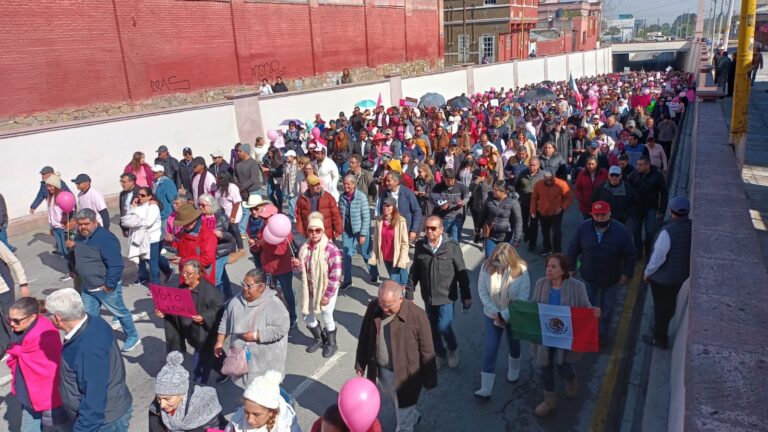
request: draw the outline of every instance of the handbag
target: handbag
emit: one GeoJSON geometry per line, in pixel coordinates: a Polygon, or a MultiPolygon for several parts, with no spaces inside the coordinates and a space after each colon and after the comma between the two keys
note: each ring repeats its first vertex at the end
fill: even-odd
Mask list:
{"type": "Polygon", "coordinates": [[[490,235],[491,229],[494,223],[496,218],[494,217],[490,224],[486,223],[481,227],[481,231],[482,237],[487,239],[490,235]]]}
{"type": "Polygon", "coordinates": [[[227,350],[221,371],[223,375],[239,377],[246,374],[249,371],[246,353],[247,346],[239,350],[231,346],[227,350]]]}

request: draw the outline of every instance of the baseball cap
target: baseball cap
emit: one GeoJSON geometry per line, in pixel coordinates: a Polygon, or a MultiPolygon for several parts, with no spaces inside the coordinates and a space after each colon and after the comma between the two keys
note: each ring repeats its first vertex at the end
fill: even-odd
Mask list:
{"type": "Polygon", "coordinates": [[[164,152],[168,152],[168,147],[164,145],[160,145],[156,151],[157,153],[164,152]]]}
{"type": "Polygon", "coordinates": [[[680,215],[685,215],[689,214],[690,210],[690,203],[688,198],[681,196],[677,196],[671,199],[669,205],[671,212],[680,215]]]}
{"type": "Polygon", "coordinates": [[[163,165],[157,164],[153,166],[152,171],[155,172],[165,172],[165,169],[163,165]]]}
{"type": "Polygon", "coordinates": [[[220,157],[224,157],[224,152],[220,150],[215,150],[209,155],[213,158],[220,157]]]}
{"type": "Polygon", "coordinates": [[[387,128],[382,132],[386,135],[392,135],[392,129],[387,128]]]}
{"type": "Polygon", "coordinates": [[[633,120],[628,120],[626,126],[627,128],[632,127],[636,127],[636,122],[633,120]]]}
{"type": "Polygon", "coordinates": [[[312,175],[308,176],[306,181],[308,186],[315,186],[320,184],[320,178],[315,175],[312,175]]]}
{"type": "Polygon", "coordinates": [[[201,156],[200,158],[199,156],[192,159],[191,164],[193,167],[196,166],[200,165],[204,166],[206,165],[205,161],[201,156]]]}
{"type": "Polygon", "coordinates": [[[286,157],[293,156],[291,157],[296,157],[297,155],[295,151],[293,150],[289,150],[283,155],[286,157]]]}
{"type": "Polygon", "coordinates": [[[91,179],[87,174],[81,173],[76,178],[71,180],[73,183],[78,184],[85,182],[91,182],[91,179]]]}
{"type": "Polygon", "coordinates": [[[184,147],[182,153],[185,154],[192,154],[192,149],[189,147],[184,147]]]}
{"type": "Polygon", "coordinates": [[[42,175],[55,173],[53,168],[49,166],[46,166],[42,168],[39,173],[42,175]]]}
{"type": "Polygon", "coordinates": [[[617,165],[614,165],[609,168],[609,175],[621,175],[622,173],[622,172],[621,168],[617,165]]]}
{"type": "Polygon", "coordinates": [[[592,214],[606,214],[610,212],[611,210],[610,204],[604,201],[597,201],[592,204],[591,211],[592,214]]]}

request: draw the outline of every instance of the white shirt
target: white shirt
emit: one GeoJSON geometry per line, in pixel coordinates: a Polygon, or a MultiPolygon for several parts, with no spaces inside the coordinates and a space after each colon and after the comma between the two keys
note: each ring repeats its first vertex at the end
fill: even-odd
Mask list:
{"type": "MultiPolygon", "coordinates": [[[[228,196],[222,196],[222,191],[217,189],[215,196],[219,204],[224,211],[227,216],[230,216],[235,203],[239,203],[243,201],[242,200],[238,187],[234,183],[230,183],[228,189],[228,196]]],[[[239,223],[242,218],[242,211],[238,211],[235,218],[235,223],[239,223]]]]}
{"type": "Polygon", "coordinates": [[[272,94],[273,92],[271,85],[267,84],[262,84],[260,88],[260,93],[261,95],[265,95],[272,94]]]}
{"type": "Polygon", "coordinates": [[[87,318],[87,314],[82,320],[77,323],[73,329],[64,335],[64,340],[67,341],[73,337],[76,333],[83,325],[86,321],[88,317],[87,318]]]}
{"type": "MultiPolygon", "coordinates": [[[[194,174],[191,182],[192,192],[194,199],[195,203],[195,207],[198,207],[198,203],[199,195],[198,190],[201,174],[194,174]]],[[[211,189],[215,189],[215,180],[214,175],[206,171],[203,172],[206,174],[203,187],[204,193],[210,193],[211,189]]]]}
{"type": "Polygon", "coordinates": [[[77,205],[79,209],[88,208],[93,210],[96,214],[97,221],[99,225],[103,226],[103,222],[99,212],[107,208],[103,194],[91,187],[87,191],[78,193],[77,205]]]}
{"type": "Polygon", "coordinates": [[[129,207],[129,213],[137,215],[138,217],[142,219],[142,227],[146,229],[150,244],[151,243],[156,243],[160,241],[162,224],[159,207],[156,204],[149,204],[139,205],[134,208],[129,207]]]}
{"type": "Polygon", "coordinates": [[[336,163],[329,158],[327,156],[320,164],[316,159],[314,163],[318,173],[318,175],[325,183],[328,186],[329,192],[338,203],[339,195],[338,184],[340,177],[336,163]]]}
{"type": "Polygon", "coordinates": [[[653,247],[653,252],[645,269],[644,274],[647,278],[652,275],[664,264],[671,245],[669,234],[666,230],[660,230],[653,247]]]}

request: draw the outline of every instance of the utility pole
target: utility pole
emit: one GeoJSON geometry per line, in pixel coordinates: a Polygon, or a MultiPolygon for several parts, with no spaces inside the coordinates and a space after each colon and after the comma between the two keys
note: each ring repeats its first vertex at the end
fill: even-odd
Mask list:
{"type": "Polygon", "coordinates": [[[724,36],[724,42],[723,47],[727,50],[728,45],[730,36],[732,19],[733,19],[734,4],[734,0],[729,0],[729,6],[726,24],[724,36]]]}
{"type": "Polygon", "coordinates": [[[724,8],[725,0],[722,0],[720,4],[720,12],[717,20],[718,24],[717,29],[717,36],[719,44],[720,45],[722,45],[722,38],[721,34],[722,28],[722,23],[724,12],[724,8]]]}
{"type": "Polygon", "coordinates": [[[739,171],[743,168],[747,139],[748,105],[751,88],[749,73],[752,64],[754,37],[755,30],[756,0],[742,0],[741,7],[739,30],[739,43],[738,41],[736,72],[732,112],[730,136],[729,142],[734,148],[736,158],[739,171]]]}

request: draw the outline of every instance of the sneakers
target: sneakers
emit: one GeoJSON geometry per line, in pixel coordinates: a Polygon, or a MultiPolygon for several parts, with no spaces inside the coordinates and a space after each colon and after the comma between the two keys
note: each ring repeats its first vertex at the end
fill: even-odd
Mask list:
{"type": "Polygon", "coordinates": [[[113,330],[117,331],[121,331],[122,329],[122,327],[117,317],[113,317],[113,319],[111,322],[111,326],[113,330]]]}
{"type": "Polygon", "coordinates": [[[545,257],[552,254],[552,251],[550,250],[545,250],[541,252],[540,255],[545,257]]]}
{"type": "Polygon", "coordinates": [[[458,366],[459,362],[459,355],[458,350],[448,350],[447,353],[447,359],[448,367],[451,368],[455,368],[458,366]]]}
{"type": "Polygon", "coordinates": [[[122,349],[122,352],[129,352],[136,348],[137,346],[141,344],[141,340],[137,337],[128,337],[126,340],[122,349]]]}
{"type": "Polygon", "coordinates": [[[59,279],[60,282],[64,282],[72,280],[72,278],[68,273],[64,273],[59,279]]]}

